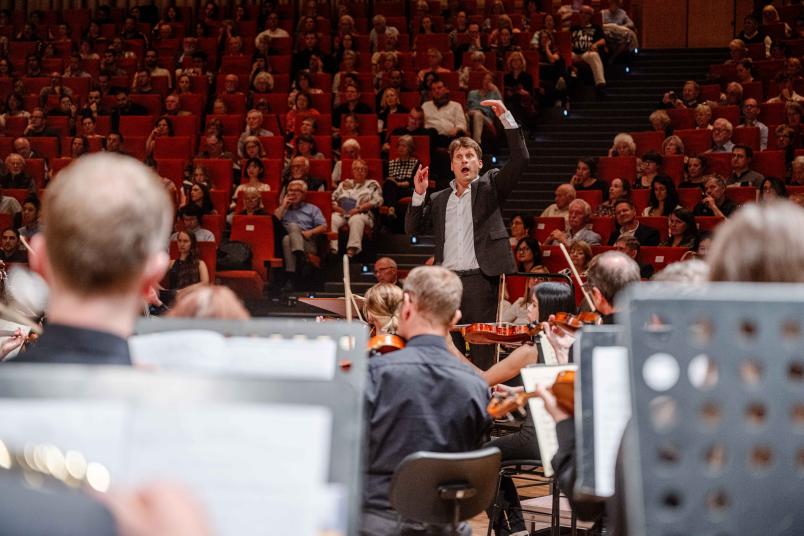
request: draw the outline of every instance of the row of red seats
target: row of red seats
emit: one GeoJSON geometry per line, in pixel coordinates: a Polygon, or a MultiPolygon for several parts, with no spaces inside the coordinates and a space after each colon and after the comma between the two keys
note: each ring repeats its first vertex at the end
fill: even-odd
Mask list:
{"type": "MultiPolygon", "coordinates": [[[[566,226],[565,218],[559,217],[535,217],[534,236],[541,242],[545,241],[553,230],[564,230],[566,226]]],[[[603,244],[607,244],[616,227],[616,223],[614,217],[592,217],[590,221],[593,230],[601,236],[603,244]]],[[[653,228],[659,232],[661,241],[668,238],[668,217],[653,217],[639,216],[640,223],[653,228]]],[[[700,231],[711,231],[724,220],[723,218],[698,216],[695,219],[700,231]]]]}

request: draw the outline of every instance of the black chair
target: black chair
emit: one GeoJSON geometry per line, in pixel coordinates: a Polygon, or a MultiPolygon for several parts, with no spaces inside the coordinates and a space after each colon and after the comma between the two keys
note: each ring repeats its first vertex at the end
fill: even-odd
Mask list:
{"type": "Polygon", "coordinates": [[[460,522],[470,518],[485,510],[494,498],[501,457],[499,449],[491,447],[480,450],[460,453],[438,453],[422,451],[409,455],[399,464],[392,478],[390,489],[390,501],[393,508],[405,519],[431,524],[452,525],[452,534],[457,535],[460,522]]]}

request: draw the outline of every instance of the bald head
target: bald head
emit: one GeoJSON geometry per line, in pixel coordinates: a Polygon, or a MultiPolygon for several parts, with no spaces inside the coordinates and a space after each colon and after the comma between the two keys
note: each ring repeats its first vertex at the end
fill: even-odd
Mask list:
{"type": "Polygon", "coordinates": [[[375,277],[379,283],[385,283],[396,284],[398,279],[397,270],[397,263],[392,259],[388,257],[381,257],[374,263],[374,273],[375,277]]]}
{"type": "Polygon", "coordinates": [[[571,201],[573,201],[576,197],[576,189],[570,184],[562,184],[555,190],[555,203],[559,209],[564,210],[568,208],[571,201]]]}

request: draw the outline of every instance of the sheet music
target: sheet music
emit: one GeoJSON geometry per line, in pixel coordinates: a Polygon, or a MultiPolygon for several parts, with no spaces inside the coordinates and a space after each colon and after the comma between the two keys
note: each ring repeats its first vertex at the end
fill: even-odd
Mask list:
{"type": "MultiPolygon", "coordinates": [[[[553,472],[551,461],[558,449],[558,445],[555,422],[544,408],[543,401],[537,397],[529,399],[529,409],[536,431],[544,471],[546,476],[552,476],[553,472]]],[[[538,365],[526,367],[520,370],[526,392],[533,392],[537,385],[551,386],[560,372],[567,370],[576,370],[577,366],[573,364],[563,365],[538,365]]]]}
{"type": "Polygon", "coordinates": [[[194,370],[215,373],[232,373],[293,379],[330,380],[335,376],[337,344],[331,338],[303,339],[294,339],[255,337],[225,337],[216,332],[204,330],[180,330],[139,335],[128,338],[133,362],[137,365],[165,369],[194,370]]]}
{"type": "Polygon", "coordinates": [[[302,405],[218,404],[191,404],[169,407],[162,405],[138,405],[115,401],[46,399],[32,400],[0,399],[0,436],[14,446],[33,441],[54,444],[63,450],[78,449],[87,459],[103,463],[110,472],[113,487],[169,479],[185,484],[204,505],[217,535],[236,536],[254,533],[256,527],[263,527],[271,533],[315,536],[322,521],[307,497],[327,494],[332,416],[328,408],[302,405]],[[292,442],[285,432],[292,430],[292,442]]]}
{"type": "Polygon", "coordinates": [[[627,348],[622,346],[594,347],[592,355],[594,424],[594,444],[595,490],[600,497],[608,497],[614,495],[614,484],[616,460],[623,432],[631,414],[631,407],[627,348]]]}

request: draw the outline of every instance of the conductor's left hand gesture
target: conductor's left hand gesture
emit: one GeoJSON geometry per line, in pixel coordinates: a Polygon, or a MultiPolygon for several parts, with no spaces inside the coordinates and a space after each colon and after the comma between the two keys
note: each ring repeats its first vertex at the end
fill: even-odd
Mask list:
{"type": "Polygon", "coordinates": [[[500,117],[508,111],[503,101],[499,100],[488,99],[480,102],[480,105],[483,106],[492,108],[496,116],[500,117]]]}

